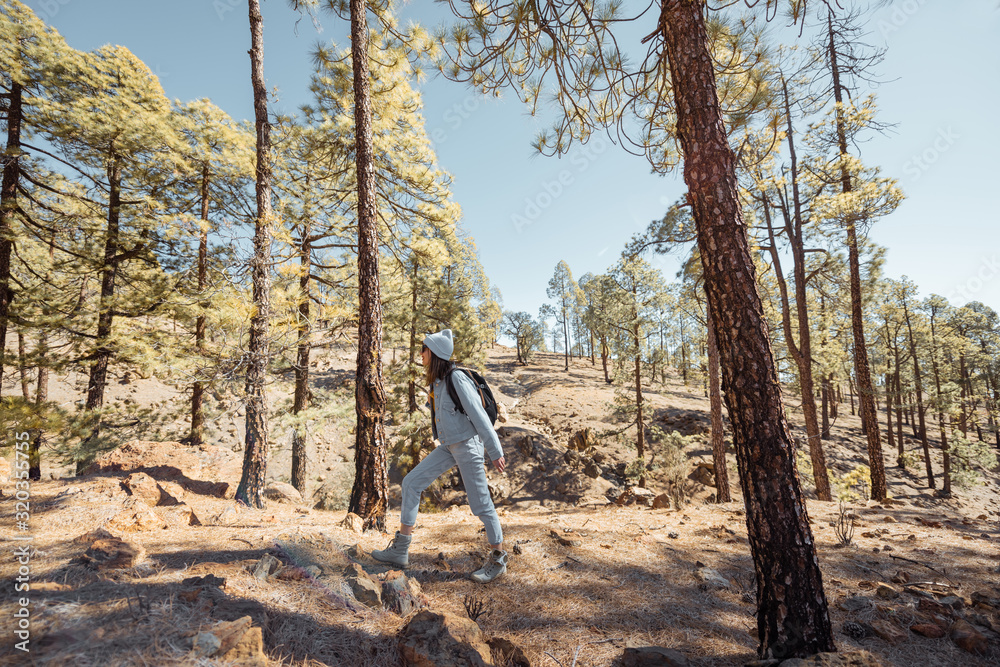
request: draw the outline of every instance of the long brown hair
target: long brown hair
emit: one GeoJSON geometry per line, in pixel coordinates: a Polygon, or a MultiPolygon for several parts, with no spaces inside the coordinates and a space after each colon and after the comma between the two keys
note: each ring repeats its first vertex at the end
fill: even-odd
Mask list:
{"type": "Polygon", "coordinates": [[[450,360],[446,360],[439,357],[432,351],[430,351],[431,359],[429,367],[425,369],[425,380],[428,386],[432,386],[434,381],[439,380],[443,380],[451,371],[455,366],[455,362],[450,360]]]}

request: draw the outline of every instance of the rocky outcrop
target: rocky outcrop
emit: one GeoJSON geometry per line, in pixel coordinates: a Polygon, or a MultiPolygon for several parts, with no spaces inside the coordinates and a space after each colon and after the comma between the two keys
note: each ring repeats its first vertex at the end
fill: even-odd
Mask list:
{"type": "Polygon", "coordinates": [[[401,630],[398,637],[398,645],[406,667],[492,667],[491,651],[484,640],[479,626],[471,620],[448,612],[438,612],[425,609],[418,612],[401,630]]]}

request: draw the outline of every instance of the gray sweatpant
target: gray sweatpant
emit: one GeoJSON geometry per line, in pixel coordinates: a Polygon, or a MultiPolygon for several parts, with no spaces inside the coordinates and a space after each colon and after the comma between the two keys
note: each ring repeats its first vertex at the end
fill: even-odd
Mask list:
{"type": "Polygon", "coordinates": [[[503,536],[498,516],[489,493],[484,467],[484,447],[478,435],[465,441],[449,445],[439,445],[404,477],[402,484],[401,523],[408,526],[415,525],[422,492],[443,473],[458,465],[467,494],[470,509],[484,524],[490,545],[501,544],[503,536]]]}

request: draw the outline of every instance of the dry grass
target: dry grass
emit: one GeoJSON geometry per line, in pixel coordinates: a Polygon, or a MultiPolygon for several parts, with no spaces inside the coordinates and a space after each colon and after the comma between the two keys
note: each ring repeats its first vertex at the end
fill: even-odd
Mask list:
{"type": "MultiPolygon", "coordinates": [[[[384,546],[385,535],[352,533],[338,525],[344,512],[302,514],[289,506],[273,505],[264,511],[230,512],[221,524],[131,534],[124,537],[145,546],[148,560],[134,570],[107,577],[70,562],[84,548],[71,539],[108,518],[122,498],[98,481],[47,482],[34,485],[36,502],[33,580],[67,583],[69,591],[33,593],[33,649],[29,665],[214,665],[187,655],[183,634],[247,614],[263,629],[268,653],[277,665],[399,665],[394,636],[405,620],[356,605],[332,579],[258,582],[245,570],[269,550],[289,562],[303,557],[333,572],[347,563],[345,548],[355,543],[367,550],[384,546]],[[228,578],[224,593],[181,599],[183,578],[210,572],[228,578]],[[300,545],[306,552],[274,548],[278,542],[300,545]],[[59,494],[76,485],[88,490],[69,496],[59,494]]],[[[596,509],[534,507],[502,512],[508,547],[520,546],[507,575],[494,585],[482,588],[464,577],[480,565],[482,538],[479,522],[462,508],[420,517],[408,574],[420,581],[432,607],[465,615],[465,600],[474,595],[485,603],[479,622],[487,636],[505,636],[522,647],[534,664],[610,665],[627,641],[674,647],[699,665],[739,665],[755,657],[754,605],[742,595],[752,591],[752,567],[739,503],[690,506],[680,511],[608,506],[596,509]],[[704,589],[693,574],[699,563],[715,569],[734,583],[729,590],[704,589]],[[553,530],[584,543],[579,547],[561,546],[549,533],[553,530]]],[[[843,612],[836,603],[848,595],[871,592],[869,582],[887,581],[899,568],[909,571],[913,581],[937,580],[966,595],[990,584],[997,561],[996,533],[974,520],[968,526],[956,520],[935,529],[919,522],[927,513],[906,507],[865,507],[858,512],[858,532],[872,534],[879,528],[890,529],[876,538],[855,537],[857,547],[839,548],[834,527],[839,513],[833,504],[809,504],[834,625],[838,630],[846,620],[907,619],[906,598],[858,613],[843,612]],[[924,563],[946,575],[894,558],[893,554],[924,563]]],[[[949,641],[912,638],[896,648],[876,638],[856,641],[837,633],[840,649],[865,648],[898,665],[988,665],[996,654],[979,659],[962,652],[949,641]]],[[[204,518],[218,514],[232,503],[201,497],[194,506],[204,518]]],[[[11,578],[14,566],[4,562],[0,573],[11,578]]],[[[0,613],[12,614],[12,600],[6,600],[0,613]]],[[[8,645],[0,660],[14,659],[8,645]]]]}
{"type": "MultiPolygon", "coordinates": [[[[576,428],[608,428],[604,407],[612,392],[589,362],[576,362],[568,376],[561,369],[561,359],[541,357],[537,366],[516,370],[499,349],[492,370],[503,395],[521,399],[508,426],[513,433],[536,433],[542,461],[519,458],[510,445],[515,504],[501,509],[508,551],[518,546],[506,577],[484,588],[466,579],[480,565],[485,542],[479,521],[464,506],[420,516],[408,574],[420,582],[432,608],[466,615],[465,601],[475,596],[484,604],[478,622],[487,636],[504,636],[523,648],[534,665],[609,666],[627,643],[669,646],[684,653],[694,665],[740,665],[756,656],[753,571],[741,501],[717,506],[696,501],[678,511],[595,505],[575,507],[543,482],[560,470],[563,441],[576,428]],[[728,590],[705,588],[694,574],[701,564],[716,570],[733,583],[728,590]],[[581,540],[580,547],[561,546],[549,533],[581,540]]],[[[122,535],[147,550],[146,560],[131,571],[101,574],[73,562],[86,548],[72,539],[105,523],[126,498],[115,477],[89,477],[32,484],[33,582],[61,582],[67,590],[32,591],[32,652],[26,659],[7,642],[0,647],[0,664],[65,665],[215,665],[220,661],[194,658],[186,649],[185,634],[249,614],[261,629],[272,664],[317,667],[321,665],[400,665],[394,637],[406,620],[353,603],[336,576],[348,561],[347,548],[358,543],[365,551],[384,547],[387,535],[353,533],[339,525],[345,512],[302,511],[272,502],[265,511],[236,510],[232,502],[191,494],[186,499],[205,525],[122,535]],[[319,579],[258,581],[246,569],[270,552],[290,564],[317,563],[324,573],[319,579]],[[211,573],[227,578],[227,588],[192,597],[183,579],[211,573]]],[[[906,594],[854,613],[838,606],[849,595],[873,596],[872,586],[904,570],[925,588],[965,595],[981,589],[998,598],[997,483],[946,500],[933,497],[911,477],[891,468],[893,494],[903,501],[885,507],[862,502],[854,506],[856,530],[851,546],[841,547],[836,528],[840,516],[836,504],[810,501],[808,507],[839,649],[863,648],[900,667],[997,664],[1000,660],[996,642],[990,655],[975,658],[946,639],[930,640],[913,634],[897,647],[877,638],[855,640],[841,633],[844,622],[892,619],[906,627],[916,598],[906,594]]],[[[698,388],[672,384],[648,392],[654,415],[698,412],[708,408],[698,388]]],[[[864,453],[856,419],[843,414],[827,451],[832,470],[850,469],[864,453]]],[[[17,563],[9,557],[0,561],[3,590],[12,592],[17,563]]],[[[16,604],[11,593],[0,600],[0,614],[10,619],[16,604]]],[[[8,487],[0,508],[9,517],[13,510],[8,487]]],[[[0,537],[11,538],[10,521],[3,522],[0,537]]],[[[705,455],[696,444],[688,454],[693,458],[705,455]]],[[[390,527],[398,521],[398,511],[389,512],[390,527]]]]}

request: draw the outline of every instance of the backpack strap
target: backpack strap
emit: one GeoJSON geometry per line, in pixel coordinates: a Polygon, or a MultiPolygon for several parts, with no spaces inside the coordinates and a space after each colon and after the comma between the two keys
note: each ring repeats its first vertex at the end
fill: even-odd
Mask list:
{"type": "Polygon", "coordinates": [[[455,370],[461,370],[455,365],[446,377],[446,385],[449,396],[459,411],[463,414],[467,414],[463,404],[453,384],[452,375],[455,370]]]}

